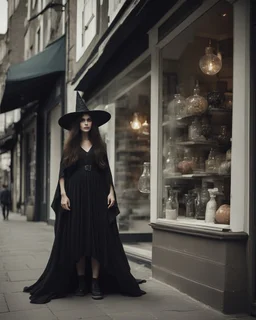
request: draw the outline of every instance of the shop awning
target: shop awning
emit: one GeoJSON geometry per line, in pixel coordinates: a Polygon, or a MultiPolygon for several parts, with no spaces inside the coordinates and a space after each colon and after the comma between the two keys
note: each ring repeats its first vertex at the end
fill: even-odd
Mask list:
{"type": "Polygon", "coordinates": [[[14,65],[9,68],[7,75],[4,94],[0,106],[0,114],[14,109],[23,107],[29,103],[36,100],[40,100],[40,98],[45,96],[46,92],[51,89],[53,85],[60,73],[65,72],[65,36],[63,36],[45,48],[45,50],[25,61],[19,64],[14,65]]]}

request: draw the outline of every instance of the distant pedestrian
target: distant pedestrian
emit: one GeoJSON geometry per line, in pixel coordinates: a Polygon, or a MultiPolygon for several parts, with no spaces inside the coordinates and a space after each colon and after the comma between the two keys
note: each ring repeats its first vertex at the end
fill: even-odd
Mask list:
{"type": "Polygon", "coordinates": [[[77,93],[77,111],[65,115],[59,119],[59,125],[71,132],[65,145],[59,173],[59,181],[52,206],[56,214],[55,229],[55,238],[49,261],[43,273],[37,282],[29,287],[25,287],[23,291],[31,293],[30,302],[39,304],[48,302],[52,299],[60,298],[72,293],[78,296],[83,296],[90,292],[93,299],[103,299],[103,293],[113,292],[133,296],[140,296],[144,294],[138,284],[144,280],[135,279],[130,272],[130,268],[119,235],[116,221],[116,217],[119,213],[114,186],[107,156],[106,147],[100,135],[98,127],[110,120],[110,114],[104,111],[95,110],[91,111],[86,106],[82,98],[77,93]]]}
{"type": "Polygon", "coordinates": [[[3,190],[1,191],[0,200],[2,208],[3,220],[8,220],[9,218],[9,213],[11,202],[11,192],[6,184],[2,184],[3,190]]]}

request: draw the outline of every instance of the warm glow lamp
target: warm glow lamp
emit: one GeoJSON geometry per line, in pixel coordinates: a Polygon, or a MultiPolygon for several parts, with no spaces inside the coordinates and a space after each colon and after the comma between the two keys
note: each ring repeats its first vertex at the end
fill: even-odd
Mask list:
{"type": "Polygon", "coordinates": [[[213,49],[211,46],[211,41],[209,41],[209,46],[205,48],[205,55],[200,59],[199,64],[200,68],[202,72],[208,75],[214,75],[218,73],[221,69],[222,67],[222,63],[221,56],[218,56],[213,53],[213,49]]]}
{"type": "Polygon", "coordinates": [[[133,130],[139,130],[141,127],[141,122],[140,122],[138,117],[138,113],[134,113],[133,119],[130,123],[131,126],[133,130]]]}

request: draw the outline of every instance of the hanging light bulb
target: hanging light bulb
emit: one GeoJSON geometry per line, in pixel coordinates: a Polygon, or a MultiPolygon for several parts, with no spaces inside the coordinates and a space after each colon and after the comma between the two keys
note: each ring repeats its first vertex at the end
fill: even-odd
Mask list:
{"type": "Polygon", "coordinates": [[[222,60],[218,56],[213,53],[213,49],[211,46],[211,41],[209,41],[209,46],[205,48],[205,55],[200,59],[199,64],[200,68],[202,72],[208,75],[214,75],[218,73],[221,70],[222,66],[222,60]]]}
{"type": "Polygon", "coordinates": [[[149,125],[146,119],[145,121],[142,125],[142,134],[147,135],[149,135],[149,125]]]}
{"type": "Polygon", "coordinates": [[[137,130],[139,130],[141,127],[141,122],[140,122],[138,117],[138,113],[134,113],[133,119],[130,123],[130,124],[132,128],[132,129],[137,130]]]}

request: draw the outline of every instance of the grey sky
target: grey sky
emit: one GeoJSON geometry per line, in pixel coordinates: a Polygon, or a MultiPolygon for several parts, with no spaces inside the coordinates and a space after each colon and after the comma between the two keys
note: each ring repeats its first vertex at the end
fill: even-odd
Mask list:
{"type": "Polygon", "coordinates": [[[0,33],[5,33],[7,29],[7,0],[0,0],[0,33]]]}

